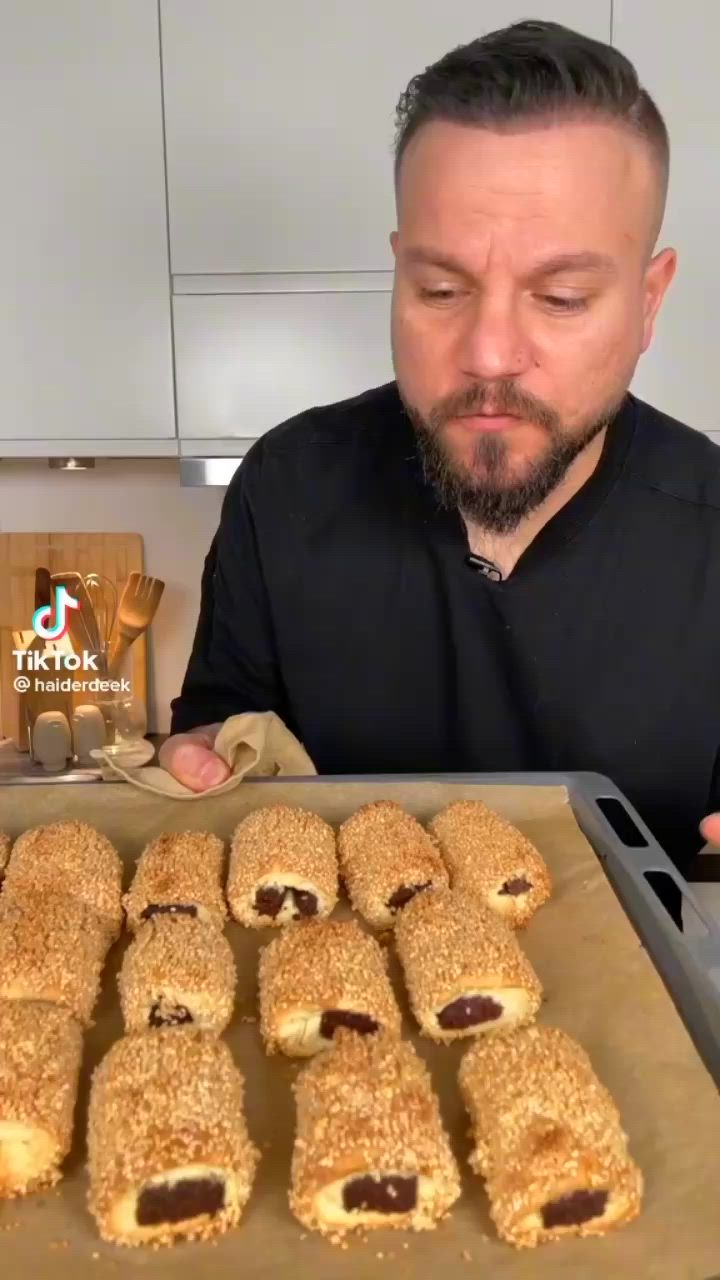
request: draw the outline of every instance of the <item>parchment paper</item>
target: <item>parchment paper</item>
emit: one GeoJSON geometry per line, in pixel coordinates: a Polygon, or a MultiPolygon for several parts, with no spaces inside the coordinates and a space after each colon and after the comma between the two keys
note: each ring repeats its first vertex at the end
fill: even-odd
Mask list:
{"type": "Polygon", "coordinates": [[[0,1251],[3,1276],[82,1280],[103,1275],[257,1280],[294,1274],[329,1280],[491,1277],[506,1280],[705,1280],[720,1273],[720,1100],[661,982],[576,823],[564,788],[427,783],[245,783],[231,794],[188,806],[122,785],[8,787],[0,789],[0,825],[16,835],[27,826],[64,817],[81,817],[108,833],[127,860],[127,879],[145,841],[162,830],[207,829],[226,837],[246,811],[273,803],[303,804],[335,823],[369,800],[388,796],[425,820],[452,798],[479,797],[517,823],[540,848],[555,878],[554,896],[520,937],[546,988],[541,1020],[563,1027],[582,1042],[617,1102],[647,1184],[643,1213],[635,1223],[599,1240],[574,1240],[519,1252],[495,1238],[481,1181],[467,1169],[467,1122],[456,1085],[457,1067],[468,1042],[436,1047],[415,1035],[398,972],[393,976],[405,1016],[405,1029],[429,1064],[463,1174],[464,1192],[449,1220],[430,1233],[372,1232],[345,1251],[300,1228],[286,1205],[294,1120],[290,1083],[301,1068],[289,1060],[264,1056],[254,1015],[257,952],[275,933],[227,925],[239,967],[238,1007],[227,1038],[246,1077],[249,1127],[263,1155],[253,1193],[239,1228],[214,1245],[185,1244],[163,1251],[121,1249],[101,1242],[86,1208],[85,1123],[89,1075],[110,1043],[122,1034],[115,980],[126,941],[112,948],[95,1026],[88,1032],[74,1148],[62,1183],[52,1192],[0,1204],[0,1251]]]}

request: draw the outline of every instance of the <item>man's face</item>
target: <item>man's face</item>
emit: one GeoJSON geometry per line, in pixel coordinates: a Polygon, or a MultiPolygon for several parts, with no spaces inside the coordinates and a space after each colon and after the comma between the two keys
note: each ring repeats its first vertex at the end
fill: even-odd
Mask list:
{"type": "Polygon", "coordinates": [[[436,120],[420,128],[403,155],[398,186],[398,230],[390,237],[396,260],[392,312],[392,347],[397,384],[435,474],[472,516],[500,530],[512,527],[559,483],[571,461],[616,412],[631,381],[638,358],[651,341],[656,313],[676,265],[672,249],[650,259],[658,229],[659,179],[646,145],[613,124],[569,122],[502,133],[436,120]]]}

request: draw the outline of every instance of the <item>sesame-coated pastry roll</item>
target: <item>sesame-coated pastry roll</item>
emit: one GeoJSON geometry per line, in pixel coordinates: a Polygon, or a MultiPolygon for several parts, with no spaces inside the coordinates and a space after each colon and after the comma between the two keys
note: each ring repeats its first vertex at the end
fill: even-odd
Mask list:
{"type": "Polygon", "coordinates": [[[130,889],[124,899],[128,926],[134,933],[145,920],[159,914],[183,915],[203,920],[222,929],[227,913],[222,887],[224,844],[220,838],[208,832],[189,831],[180,833],[165,833],[151,840],[140,855],[130,889]]]}
{"type": "Polygon", "coordinates": [[[479,801],[459,801],[448,806],[430,821],[429,828],[437,839],[449,871],[452,886],[471,893],[476,893],[496,912],[506,918],[513,927],[524,927],[540,906],[549,898],[552,886],[549,871],[540,854],[527,837],[506,820],[479,801]]]}
{"type": "Polygon", "coordinates": [[[423,1033],[437,1041],[448,1041],[474,1034],[505,1033],[532,1020],[541,1004],[542,985],[509,926],[480,901],[454,889],[419,894],[402,912],[395,926],[395,943],[403,969],[412,1008],[423,1033]]]}
{"type": "Polygon", "coordinates": [[[367,934],[356,920],[334,921],[309,920],[290,925],[263,949],[259,964],[260,1029],[268,1052],[282,1051],[289,1056],[308,1057],[331,1046],[337,1027],[345,1026],[371,1039],[380,1029],[399,1036],[401,1016],[388,975],[386,957],[379,943],[367,934]]]}
{"type": "Polygon", "coordinates": [[[433,839],[417,820],[393,802],[384,800],[363,806],[341,825],[338,835],[338,847],[342,872],[353,907],[374,927],[381,929],[392,927],[399,910],[420,891],[448,886],[448,872],[433,839]]]}
{"type": "Polygon", "coordinates": [[[178,1239],[208,1239],[235,1226],[250,1195],[259,1154],[248,1134],[244,1112],[244,1079],[223,1039],[190,1026],[132,1033],[114,1044],[94,1073],[90,1097],[88,1127],[89,1206],[103,1239],[130,1246],[146,1244],[171,1245],[178,1239]]]}
{"type": "Polygon", "coordinates": [[[443,1123],[428,1069],[409,1043],[386,1034],[366,1038],[341,1028],[331,1053],[321,1055],[302,1070],[293,1087],[297,1108],[296,1135],[291,1168],[290,1209],[304,1226],[332,1236],[359,1228],[392,1227],[419,1230],[433,1228],[460,1196],[459,1173],[443,1123]]]}
{"type": "Polygon", "coordinates": [[[0,879],[3,874],[10,855],[10,851],[12,846],[12,842],[10,836],[6,833],[0,830],[0,879]]]}
{"type": "Polygon", "coordinates": [[[227,892],[228,902],[234,918],[244,925],[257,928],[282,925],[306,917],[327,917],[335,907],[338,894],[338,873],[335,831],[316,814],[300,808],[279,805],[254,811],[239,823],[232,837],[227,892]]]}
{"type": "Polygon", "coordinates": [[[485,1179],[492,1218],[501,1237],[521,1248],[572,1235],[599,1235],[636,1217],[641,1205],[644,1178],[628,1152],[628,1141],[612,1097],[596,1076],[586,1051],[563,1031],[538,1024],[518,1030],[513,1036],[478,1039],[464,1056],[459,1071],[460,1090],[471,1119],[476,1149],[470,1157],[471,1167],[485,1179]]]}
{"type": "Polygon", "coordinates": [[[0,1197],[13,1197],[56,1182],[61,1178],[60,1166],[71,1148],[73,1120],[82,1050],[82,1030],[70,1012],[56,1005],[26,1001],[0,1001],[0,1197]]]}
{"type": "Polygon", "coordinates": [[[231,947],[223,933],[212,925],[187,916],[155,915],[141,927],[125,954],[118,980],[125,1031],[137,1031],[151,1027],[191,1024],[219,1034],[228,1026],[232,1015],[236,982],[236,971],[231,947]]]}
{"type": "Polygon", "coordinates": [[[90,1025],[99,990],[101,974],[109,942],[107,930],[96,914],[75,898],[59,897],[51,889],[19,899],[0,897],[0,1000],[46,1001],[68,1008],[84,1026],[90,1025]]]}
{"type": "Polygon", "coordinates": [[[119,936],[122,925],[121,885],[122,879],[122,863],[118,852],[109,840],[90,825],[81,821],[67,820],[36,827],[26,831],[15,841],[6,871],[3,892],[6,897],[24,898],[28,892],[56,888],[61,894],[77,898],[103,920],[111,942],[119,936]]]}

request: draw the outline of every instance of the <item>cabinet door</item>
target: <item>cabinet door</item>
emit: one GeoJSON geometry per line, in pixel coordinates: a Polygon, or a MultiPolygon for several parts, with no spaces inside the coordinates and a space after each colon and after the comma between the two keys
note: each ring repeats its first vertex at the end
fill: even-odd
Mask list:
{"type": "Polygon", "coordinates": [[[389,346],[390,296],[389,290],[297,290],[295,280],[287,281],[287,291],[227,293],[182,296],[174,298],[177,375],[178,415],[183,443],[229,438],[251,439],[308,407],[343,399],[394,378],[389,346]]]}
{"type": "MultiPolygon", "coordinates": [[[[392,266],[387,236],[394,225],[392,150],[396,102],[412,77],[452,47],[527,16],[528,5],[517,0],[361,0],[277,0],[269,5],[227,0],[161,0],[172,271],[177,273],[387,270],[392,266]]],[[[606,41],[610,34],[610,0],[536,0],[532,16],[560,21],[606,41]]]]}
{"type": "Polygon", "coordinates": [[[638,396],[691,426],[720,437],[720,380],[717,369],[720,340],[720,312],[716,305],[720,281],[720,261],[717,250],[717,229],[720,222],[720,114],[717,103],[717,51],[720,40],[720,7],[715,0],[685,0],[681,6],[669,0],[614,0],[613,43],[632,60],[642,81],[663,115],[670,135],[671,165],[668,205],[656,250],[672,245],[678,252],[677,272],[664,301],[652,345],[640,360],[631,388],[638,396]]]}
{"type": "Polygon", "coordinates": [[[124,441],[173,437],[175,433],[172,388],[171,319],[164,177],[158,9],[151,0],[3,0],[0,24],[0,160],[3,192],[0,204],[0,440],[89,442],[124,441]]]}

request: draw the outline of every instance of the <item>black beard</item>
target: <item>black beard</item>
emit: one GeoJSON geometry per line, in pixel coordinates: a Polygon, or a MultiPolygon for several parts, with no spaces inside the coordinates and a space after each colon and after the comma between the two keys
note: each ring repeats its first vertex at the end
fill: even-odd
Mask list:
{"type": "Polygon", "coordinates": [[[406,409],[415,429],[425,478],[433,487],[442,507],[462,512],[468,519],[481,528],[496,534],[506,534],[515,530],[523,519],[543,503],[564,477],[573,461],[612,420],[617,412],[619,404],[587,424],[579,434],[567,435],[554,425],[544,424],[549,436],[549,446],[520,481],[513,484],[503,484],[502,479],[509,450],[507,443],[500,434],[480,436],[475,443],[472,465],[483,469],[483,480],[476,479],[466,467],[460,469],[444,447],[439,428],[426,422],[415,409],[406,404],[406,409]]]}

